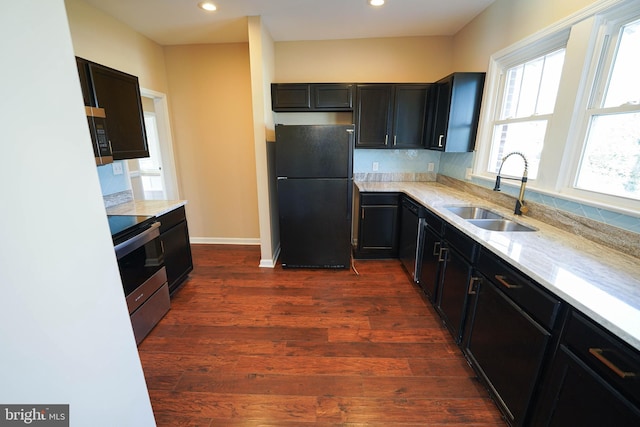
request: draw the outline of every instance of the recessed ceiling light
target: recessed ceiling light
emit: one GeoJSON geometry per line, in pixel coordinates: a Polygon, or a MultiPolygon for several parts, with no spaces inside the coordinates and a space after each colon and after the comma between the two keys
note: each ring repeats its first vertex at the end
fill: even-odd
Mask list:
{"type": "Polygon", "coordinates": [[[199,4],[198,2],[198,7],[206,11],[216,11],[217,9],[217,8],[213,3],[209,2],[200,2],[199,4]]]}
{"type": "Polygon", "coordinates": [[[380,6],[384,5],[385,1],[383,0],[368,0],[368,4],[372,6],[380,6]]]}

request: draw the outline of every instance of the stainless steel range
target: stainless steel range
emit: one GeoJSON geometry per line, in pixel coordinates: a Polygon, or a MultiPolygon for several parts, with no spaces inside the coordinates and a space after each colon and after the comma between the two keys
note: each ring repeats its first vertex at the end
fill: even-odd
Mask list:
{"type": "Polygon", "coordinates": [[[166,271],[164,264],[164,250],[159,232],[160,224],[155,217],[119,215],[108,216],[120,273],[136,341],[139,345],[170,308],[170,302],[166,271]]]}

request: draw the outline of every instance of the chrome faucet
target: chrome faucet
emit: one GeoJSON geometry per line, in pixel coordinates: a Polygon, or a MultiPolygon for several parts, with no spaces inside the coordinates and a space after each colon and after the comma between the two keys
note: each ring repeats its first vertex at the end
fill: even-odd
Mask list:
{"type": "MultiPolygon", "coordinates": [[[[522,178],[520,179],[521,183],[519,194],[515,207],[514,214],[519,215],[525,214],[528,212],[528,208],[529,207],[525,206],[524,195],[527,181],[528,169],[528,162],[525,156],[520,152],[512,152],[503,157],[496,179],[495,185],[493,191],[500,191],[501,176],[500,174],[505,161],[512,155],[517,155],[521,156],[524,161],[524,169],[522,178]]],[[[518,180],[517,178],[503,177],[501,178],[507,179],[518,180]]]]}

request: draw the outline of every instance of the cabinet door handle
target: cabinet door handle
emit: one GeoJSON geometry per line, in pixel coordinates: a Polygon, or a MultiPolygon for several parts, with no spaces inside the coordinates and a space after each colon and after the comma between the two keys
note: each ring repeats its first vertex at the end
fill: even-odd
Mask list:
{"type": "Polygon", "coordinates": [[[469,294],[467,295],[475,295],[477,292],[477,288],[473,285],[477,283],[481,280],[479,277],[473,277],[473,275],[470,279],[467,293],[469,294]]]}
{"type": "Polygon", "coordinates": [[[625,379],[626,378],[635,377],[637,373],[633,372],[625,371],[616,366],[613,362],[606,358],[604,354],[605,349],[597,348],[589,348],[589,353],[591,354],[608,368],[621,378],[625,379]]]}
{"type": "Polygon", "coordinates": [[[361,219],[363,219],[364,221],[365,217],[365,209],[361,209],[361,219]]]}
{"type": "Polygon", "coordinates": [[[440,247],[441,243],[440,241],[436,241],[435,243],[434,241],[433,251],[433,255],[435,256],[439,256],[440,247]]]}
{"type": "Polygon", "coordinates": [[[389,134],[385,135],[385,140],[384,145],[387,146],[388,144],[388,135],[389,134]]]}
{"type": "Polygon", "coordinates": [[[393,144],[393,146],[396,146],[397,144],[397,135],[394,135],[393,144]]]}
{"type": "Polygon", "coordinates": [[[441,135],[439,135],[438,143],[438,147],[442,148],[443,147],[443,143],[442,143],[444,136],[442,133],[441,135]]]}
{"type": "Polygon", "coordinates": [[[514,289],[521,288],[521,286],[520,285],[512,284],[508,282],[506,277],[502,275],[494,275],[495,279],[502,285],[508,289],[514,289]]]}
{"type": "Polygon", "coordinates": [[[439,257],[438,261],[441,262],[445,262],[447,258],[448,248],[443,248],[441,247],[439,251],[439,257]]]}

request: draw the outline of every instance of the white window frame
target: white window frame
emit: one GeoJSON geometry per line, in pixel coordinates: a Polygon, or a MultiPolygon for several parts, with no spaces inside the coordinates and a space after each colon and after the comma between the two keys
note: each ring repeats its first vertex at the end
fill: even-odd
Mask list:
{"type": "MultiPolygon", "coordinates": [[[[497,174],[486,172],[490,156],[494,124],[500,110],[503,88],[502,75],[510,67],[542,55],[560,47],[566,42],[565,60],[555,108],[547,128],[537,180],[529,179],[528,188],[544,195],[549,195],[634,216],[640,216],[640,202],[615,196],[609,196],[572,188],[584,144],[586,108],[589,104],[598,61],[603,41],[603,23],[615,21],[619,17],[629,17],[631,10],[640,10],[639,2],[631,0],[601,0],[562,21],[491,56],[486,79],[473,170],[473,178],[493,182],[497,174]]],[[[518,185],[503,181],[504,186],[518,185]]]]}
{"type": "MultiPolygon", "coordinates": [[[[619,31],[624,24],[640,18],[640,6],[630,4],[619,8],[596,20],[594,27],[594,48],[591,54],[591,62],[586,79],[585,88],[576,107],[576,114],[574,118],[574,125],[569,136],[569,140],[564,168],[565,173],[561,176],[560,191],[564,194],[583,200],[590,200],[601,205],[613,205],[623,210],[640,210],[640,201],[576,188],[574,184],[577,178],[591,118],[604,110],[613,111],[614,108],[601,108],[594,105],[602,100],[606,92],[606,85],[611,64],[615,56],[615,47],[619,41],[619,31]]],[[[639,111],[640,108],[636,107],[620,107],[616,108],[619,112],[639,111]]]]}

